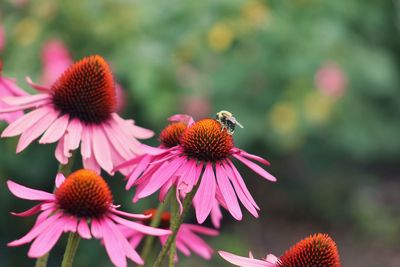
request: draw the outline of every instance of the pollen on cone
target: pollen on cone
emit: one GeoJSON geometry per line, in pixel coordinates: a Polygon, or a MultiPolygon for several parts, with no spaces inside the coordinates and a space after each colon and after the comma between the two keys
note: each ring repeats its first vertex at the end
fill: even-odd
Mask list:
{"type": "Polygon", "coordinates": [[[335,242],[326,234],[316,234],[302,240],[296,244],[288,250],[281,256],[279,260],[278,266],[283,267],[311,267],[309,266],[318,267],[341,267],[339,255],[335,242]]]}
{"type": "Polygon", "coordinates": [[[182,134],[186,128],[186,124],[179,122],[177,123],[172,123],[165,127],[161,133],[159,138],[162,145],[168,148],[178,145],[180,143],[180,139],[182,134]]]}
{"type": "Polygon", "coordinates": [[[204,119],[195,123],[182,134],[181,143],[185,153],[189,156],[199,160],[212,162],[214,161],[221,160],[229,156],[230,151],[234,146],[232,136],[228,134],[226,130],[223,130],[220,123],[213,119],[204,119]]]}
{"type": "Polygon", "coordinates": [[[77,118],[87,123],[93,123],[98,124],[108,119],[116,107],[116,95],[113,77],[109,65],[101,56],[96,55],[94,56],[86,57],[70,66],[58,79],[52,86],[53,96],[53,102],[56,108],[65,114],[69,115],[73,118],[77,118]]]}
{"type": "Polygon", "coordinates": [[[104,179],[93,171],[82,169],[70,174],[56,191],[55,194],[58,204],[60,208],[73,215],[80,217],[98,217],[104,214],[109,208],[113,199],[110,189],[104,179]]]}

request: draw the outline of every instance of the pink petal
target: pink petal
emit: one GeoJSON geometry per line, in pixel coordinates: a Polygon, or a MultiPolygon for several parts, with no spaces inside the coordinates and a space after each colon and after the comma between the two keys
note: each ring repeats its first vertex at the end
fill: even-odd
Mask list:
{"type": "Polygon", "coordinates": [[[227,170],[233,172],[233,176],[232,176],[240,186],[243,192],[247,198],[256,209],[258,210],[260,209],[255,201],[247,188],[245,183],[242,177],[234,165],[231,160],[226,160],[226,162],[224,163],[226,167],[224,168],[227,170]],[[225,164],[228,163],[228,165],[225,164]],[[230,169],[229,167],[230,165],[230,169]]]}
{"type": "Polygon", "coordinates": [[[167,235],[171,233],[171,231],[169,230],[162,229],[150,227],[142,224],[131,221],[129,221],[120,217],[111,214],[109,217],[116,222],[117,222],[130,228],[142,233],[150,235],[158,236],[167,235]]]}
{"type": "Polygon", "coordinates": [[[193,188],[198,177],[196,177],[196,174],[198,174],[196,170],[197,170],[196,166],[197,162],[193,160],[188,160],[187,164],[185,164],[189,167],[187,168],[186,172],[179,174],[182,178],[179,183],[178,186],[178,190],[180,190],[184,193],[189,193],[193,188]]]}
{"type": "Polygon", "coordinates": [[[90,239],[91,237],[91,236],[90,232],[89,227],[85,218],[81,218],[79,222],[78,227],[77,229],[80,236],[85,239],[90,239]]]}
{"type": "Polygon", "coordinates": [[[47,93],[51,91],[50,88],[43,86],[33,83],[30,77],[27,77],[25,78],[28,84],[33,88],[40,92],[42,92],[47,93]]]}
{"type": "Polygon", "coordinates": [[[198,255],[206,259],[210,259],[212,255],[213,251],[213,249],[203,240],[198,236],[193,233],[184,227],[180,229],[180,235],[184,236],[184,241],[187,246],[194,252],[198,255]]]}
{"type": "Polygon", "coordinates": [[[33,258],[37,258],[42,256],[51,250],[54,246],[60,237],[63,232],[63,226],[62,228],[63,221],[61,220],[57,220],[59,221],[56,221],[52,224],[36,238],[32,244],[28,252],[28,256],[33,258]]]}
{"type": "Polygon", "coordinates": [[[78,148],[81,140],[82,130],[83,127],[82,126],[81,122],[77,119],[72,119],[69,123],[67,130],[66,141],[67,142],[66,146],[67,146],[69,150],[74,150],[78,148]]]}
{"type": "Polygon", "coordinates": [[[153,215],[149,214],[148,215],[142,214],[137,214],[129,213],[117,210],[118,209],[112,209],[112,213],[123,216],[130,218],[141,219],[147,219],[151,217],[153,215]]]}
{"type": "Polygon", "coordinates": [[[208,216],[211,211],[213,204],[215,198],[216,184],[213,168],[211,163],[208,163],[205,168],[198,190],[195,196],[196,202],[196,216],[197,220],[200,224],[203,223],[208,216]]]}
{"type": "Polygon", "coordinates": [[[109,173],[111,173],[111,172],[113,168],[113,162],[111,156],[110,149],[110,145],[104,133],[100,127],[93,126],[92,129],[92,147],[96,161],[103,169],[109,173]]]}
{"type": "Polygon", "coordinates": [[[221,193],[229,211],[234,218],[238,220],[242,220],[242,213],[234,190],[231,184],[222,167],[218,162],[216,165],[216,175],[219,189],[221,190],[221,193]]]}
{"type": "Polygon", "coordinates": [[[129,243],[125,237],[118,228],[111,220],[105,218],[105,222],[118,240],[122,247],[126,256],[127,257],[136,263],[141,265],[145,263],[143,261],[140,256],[133,248],[129,243]]]}
{"type": "Polygon", "coordinates": [[[136,125],[132,125],[132,129],[133,131],[132,133],[135,138],[142,139],[147,139],[152,137],[153,135],[154,137],[154,132],[150,130],[136,125]]]}
{"type": "Polygon", "coordinates": [[[181,122],[188,125],[189,126],[194,123],[194,121],[192,117],[188,115],[184,114],[177,114],[170,116],[168,119],[168,121],[173,122],[181,122]]]}
{"type": "Polygon", "coordinates": [[[15,79],[7,78],[3,76],[1,77],[0,78],[0,84],[6,90],[8,94],[11,94],[15,96],[23,96],[30,95],[22,89],[18,86],[17,87],[16,81],[15,79]]]}
{"type": "MultiPolygon", "coordinates": [[[[176,241],[176,245],[177,249],[181,252],[186,256],[190,256],[191,254],[190,250],[189,249],[185,244],[184,242],[184,238],[181,238],[177,237],[176,241]]],[[[165,237],[160,237],[161,240],[161,238],[165,239],[165,241],[163,240],[162,244],[163,243],[167,242],[165,237]]]]}
{"type": "Polygon", "coordinates": [[[56,120],[59,114],[59,112],[54,110],[49,110],[48,114],[39,120],[36,124],[32,126],[24,132],[22,134],[19,140],[17,147],[17,153],[21,152],[23,150],[31,143],[43,133],[47,130],[50,125],[56,120]]]}
{"type": "Polygon", "coordinates": [[[262,168],[256,164],[237,154],[234,154],[232,155],[255,172],[261,176],[273,182],[277,181],[277,179],[273,176],[267,172],[262,168]]]}
{"type": "Polygon", "coordinates": [[[22,199],[33,200],[54,201],[56,197],[52,194],[44,191],[32,189],[21,185],[14,182],[8,179],[7,184],[7,185],[10,191],[16,196],[22,199]]]}
{"type": "Polygon", "coordinates": [[[247,158],[252,159],[261,163],[267,166],[270,166],[270,162],[269,162],[266,160],[258,156],[254,155],[242,150],[239,150],[239,154],[242,155],[247,158]]]}
{"type": "Polygon", "coordinates": [[[106,136],[110,143],[121,156],[125,159],[128,159],[133,156],[132,155],[131,151],[122,143],[120,139],[116,138],[111,128],[108,124],[103,124],[102,126],[106,136]]]}
{"type": "Polygon", "coordinates": [[[213,207],[211,211],[211,220],[214,227],[219,228],[220,228],[222,216],[222,211],[221,213],[220,207],[217,200],[214,200],[213,203],[213,207]]]}
{"type": "Polygon", "coordinates": [[[103,237],[103,233],[102,228],[98,219],[93,218],[91,221],[91,232],[94,238],[95,237],[97,239],[101,239],[103,237]]]}
{"type": "Polygon", "coordinates": [[[215,236],[219,235],[219,231],[217,231],[217,230],[202,226],[193,224],[184,224],[186,228],[194,232],[210,236],[215,236]]]}
{"type": "Polygon", "coordinates": [[[56,142],[64,135],[68,125],[69,119],[69,115],[64,115],[60,117],[54,122],[52,124],[46,131],[42,137],[39,141],[40,144],[46,144],[56,142]]]}
{"type": "Polygon", "coordinates": [[[78,220],[76,216],[67,214],[64,214],[62,218],[60,220],[62,219],[63,221],[62,225],[64,233],[65,232],[72,232],[76,233],[77,231],[78,224],[78,220]]]}
{"type": "Polygon", "coordinates": [[[148,184],[144,190],[139,193],[138,196],[139,198],[143,198],[150,195],[160,188],[167,180],[171,178],[176,171],[182,164],[184,162],[181,158],[177,158],[168,163],[166,162],[152,175],[148,184]]]}
{"type": "Polygon", "coordinates": [[[56,176],[55,185],[56,183],[56,188],[59,188],[63,182],[64,182],[66,178],[65,177],[62,173],[58,173],[56,176]]]}
{"type": "Polygon", "coordinates": [[[275,267],[275,265],[262,260],[252,259],[235,255],[224,251],[219,251],[220,256],[229,262],[233,264],[238,266],[253,267],[275,267]]]}
{"type": "Polygon", "coordinates": [[[91,127],[84,127],[82,131],[81,150],[81,154],[83,159],[87,159],[91,157],[91,142],[92,134],[91,127]]]}
{"type": "Polygon", "coordinates": [[[39,235],[43,232],[47,230],[49,226],[53,224],[60,218],[61,215],[62,214],[58,213],[36,224],[26,235],[19,239],[11,242],[6,245],[11,246],[19,246],[30,242],[39,235]]]}
{"type": "Polygon", "coordinates": [[[10,213],[15,216],[24,217],[31,216],[39,212],[40,210],[41,212],[41,204],[39,204],[23,212],[18,213],[12,212],[10,213]]]}
{"type": "Polygon", "coordinates": [[[62,137],[57,144],[55,152],[55,156],[58,161],[62,164],[64,165],[68,163],[68,156],[67,158],[64,154],[64,145],[65,141],[63,140],[66,138],[62,137]]]}
{"type": "Polygon", "coordinates": [[[232,170],[230,166],[225,163],[222,166],[228,177],[232,183],[238,197],[241,202],[246,208],[254,217],[258,218],[258,213],[256,209],[253,205],[252,203],[247,197],[232,170]]]}
{"type": "Polygon", "coordinates": [[[10,137],[18,135],[22,133],[31,127],[48,114],[51,109],[47,107],[43,107],[35,110],[23,116],[9,125],[3,132],[1,136],[2,137],[10,137]]]}
{"type": "Polygon", "coordinates": [[[120,267],[126,267],[127,263],[125,255],[123,248],[118,239],[113,232],[106,223],[103,220],[99,222],[99,225],[103,234],[103,237],[104,243],[107,253],[111,260],[114,265],[120,267]]]}
{"type": "Polygon", "coordinates": [[[99,165],[93,155],[92,157],[88,158],[87,159],[83,158],[83,165],[85,169],[89,169],[94,171],[99,174],[100,174],[101,170],[99,165]]]}
{"type": "MultiPolygon", "coordinates": [[[[137,158],[141,159],[138,164],[134,169],[132,173],[130,174],[125,188],[128,190],[129,189],[130,189],[137,179],[143,172],[148,166],[152,158],[150,155],[141,155],[137,157],[137,158]]],[[[123,164],[119,165],[122,166],[123,166],[123,164]]]]}
{"type": "Polygon", "coordinates": [[[11,106],[22,106],[40,102],[43,102],[43,100],[47,100],[51,98],[51,95],[49,94],[38,94],[36,95],[16,96],[12,96],[2,97],[1,100],[5,103],[11,106]]]}

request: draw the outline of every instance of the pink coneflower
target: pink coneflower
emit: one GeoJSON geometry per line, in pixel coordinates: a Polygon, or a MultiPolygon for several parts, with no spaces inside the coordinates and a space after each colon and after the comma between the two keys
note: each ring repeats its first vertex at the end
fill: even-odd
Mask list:
{"type": "MultiPolygon", "coordinates": [[[[198,234],[209,236],[216,236],[220,233],[213,229],[193,224],[187,224],[183,223],[180,227],[177,233],[176,240],[176,246],[178,251],[182,252],[185,256],[191,256],[191,251],[205,259],[210,259],[214,251],[198,234]]],[[[144,234],[137,231],[131,229],[125,228],[123,231],[125,235],[129,240],[132,246],[135,248],[137,247],[145,236],[144,234]]],[[[166,229],[170,229],[170,220],[171,216],[169,212],[163,212],[160,223],[160,228],[166,229]]],[[[144,212],[144,214],[153,216],[156,212],[156,209],[151,209],[144,212]]],[[[162,245],[164,245],[166,241],[168,236],[160,236],[159,238],[162,245]]],[[[143,220],[143,223],[149,225],[151,222],[151,218],[143,220]]]]}
{"type": "MultiPolygon", "coordinates": [[[[9,108],[10,106],[5,103],[2,99],[3,97],[16,96],[25,96],[27,95],[22,89],[18,87],[15,80],[13,79],[2,76],[2,67],[3,63],[0,59],[0,111],[9,108]]],[[[14,111],[16,112],[11,112],[3,114],[0,113],[0,121],[5,121],[8,123],[10,123],[14,121],[23,115],[23,111],[14,111]]]]}
{"type": "Polygon", "coordinates": [[[31,86],[40,92],[39,94],[20,97],[11,97],[2,99],[13,107],[0,111],[2,114],[29,109],[33,110],[8,126],[2,133],[2,137],[8,137],[21,135],[17,148],[17,153],[22,151],[32,142],[43,134],[38,143],[43,144],[58,142],[55,153],[56,157],[61,164],[67,163],[72,151],[77,149],[80,144],[84,167],[99,172],[100,167],[110,173],[113,168],[120,163],[130,159],[141,152],[140,144],[136,138],[149,138],[153,135],[152,131],[136,126],[133,120],[123,120],[115,111],[116,101],[114,81],[109,66],[103,58],[97,55],[85,58],[69,67],[50,88],[34,84],[30,82],[31,86]]]}
{"type": "Polygon", "coordinates": [[[297,243],[283,254],[279,259],[270,253],[265,259],[257,260],[259,259],[254,259],[251,253],[249,258],[239,256],[223,251],[219,251],[220,256],[234,265],[246,267],[284,267],[313,266],[336,267],[340,267],[341,265],[338,251],[335,242],[326,234],[315,234],[304,239],[297,243]]]}
{"type": "Polygon", "coordinates": [[[248,190],[241,176],[230,158],[235,158],[263,177],[271,181],[276,181],[276,178],[271,175],[258,165],[248,159],[254,160],[268,166],[268,161],[234,147],[232,135],[228,134],[227,130],[217,121],[213,119],[203,119],[189,125],[184,131],[179,139],[179,144],[166,150],[152,151],[151,164],[137,165],[132,175],[128,176],[128,184],[138,184],[134,201],[150,195],[161,188],[160,195],[165,195],[172,186],[177,186],[177,198],[179,202],[181,197],[190,192],[196,184],[200,181],[199,187],[193,201],[196,211],[196,216],[199,223],[203,223],[217,203],[229,210],[233,217],[238,220],[243,218],[237,197],[253,216],[258,217],[258,207],[248,190]]]}
{"type": "Polygon", "coordinates": [[[135,214],[119,211],[117,206],[113,205],[113,196],[107,184],[101,176],[97,175],[94,171],[81,169],[71,174],[65,179],[62,174],[58,174],[56,181],[56,190],[54,194],[25,187],[9,180],[7,184],[10,191],[16,196],[23,199],[40,201],[41,203],[24,212],[11,214],[18,216],[30,216],[40,212],[33,228],[23,237],[8,244],[8,246],[19,246],[33,241],[28,253],[28,257],[37,258],[42,256],[53,248],[63,232],[73,232],[85,239],[95,238],[103,241],[107,252],[114,266],[127,266],[126,257],[138,264],[143,264],[143,260],[129,243],[119,229],[121,225],[144,234],[160,236],[170,234],[169,230],[154,228],[122,218],[132,218],[145,219],[150,216],[142,214],[135,214]]]}

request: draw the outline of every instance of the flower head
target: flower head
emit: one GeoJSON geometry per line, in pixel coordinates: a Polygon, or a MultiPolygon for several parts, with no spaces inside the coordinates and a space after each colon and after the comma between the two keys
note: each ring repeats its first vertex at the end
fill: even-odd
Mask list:
{"type": "MultiPolygon", "coordinates": [[[[193,224],[189,224],[183,223],[179,229],[177,233],[176,240],[176,248],[186,256],[190,256],[192,252],[206,259],[210,259],[214,251],[198,234],[202,234],[208,236],[216,236],[220,233],[213,229],[193,224]]],[[[124,228],[122,230],[125,235],[129,240],[132,246],[135,248],[139,245],[145,235],[135,230],[124,228]]],[[[171,216],[169,212],[163,212],[160,223],[160,227],[164,229],[170,229],[170,218],[171,216]]],[[[153,216],[156,212],[156,209],[151,209],[144,212],[144,214],[153,216]]],[[[160,236],[159,238],[162,245],[164,245],[167,239],[167,236],[160,236]]],[[[151,217],[144,220],[143,219],[143,223],[149,225],[151,222],[151,217]]]]}
{"type": "Polygon", "coordinates": [[[271,181],[276,181],[276,178],[271,175],[258,165],[250,161],[253,160],[268,166],[270,164],[265,160],[235,147],[232,135],[217,121],[213,119],[203,119],[196,122],[190,120],[179,139],[172,129],[180,129],[179,133],[183,128],[176,125],[170,125],[162,132],[160,140],[180,140],[174,147],[164,148],[169,142],[162,144],[163,149],[151,149],[142,157],[147,159],[140,162],[134,159],[121,166],[135,166],[128,178],[127,188],[130,188],[133,184],[137,185],[134,201],[150,195],[160,189],[161,200],[172,186],[177,186],[177,197],[178,201],[188,193],[199,183],[199,187],[193,201],[198,222],[203,223],[213,209],[215,215],[213,221],[216,226],[220,217],[217,209],[220,205],[227,209],[238,220],[242,219],[242,215],[238,200],[256,217],[258,217],[258,207],[248,190],[241,176],[233,163],[232,158],[236,158],[261,176],[271,181]]]}
{"type": "Polygon", "coordinates": [[[36,95],[29,95],[22,97],[8,97],[2,99],[11,107],[0,111],[0,114],[7,114],[11,112],[29,109],[34,109],[7,127],[2,133],[2,137],[8,137],[21,135],[17,148],[17,153],[23,150],[32,142],[41,136],[39,143],[44,144],[58,142],[55,154],[60,163],[65,164],[67,163],[72,151],[81,146],[81,151],[84,167],[100,172],[100,167],[110,173],[115,166],[129,159],[142,152],[137,138],[148,138],[154,135],[152,131],[136,126],[132,120],[124,120],[115,112],[116,104],[116,96],[113,76],[107,63],[101,56],[91,56],[83,59],[70,66],[55,82],[50,88],[37,85],[28,80],[32,87],[41,92],[36,95]]]}
{"type": "Polygon", "coordinates": [[[66,178],[60,173],[56,179],[56,190],[54,194],[25,187],[10,180],[7,183],[9,190],[16,196],[23,199],[41,201],[36,206],[24,212],[11,214],[23,217],[40,213],[33,228],[23,237],[8,244],[8,246],[19,246],[33,241],[28,253],[28,257],[37,258],[42,256],[53,248],[63,232],[73,232],[85,239],[95,238],[103,241],[108,255],[115,266],[127,266],[126,257],[139,264],[143,264],[143,261],[119,229],[122,225],[126,228],[136,231],[144,235],[154,235],[158,236],[170,234],[169,230],[154,228],[126,219],[127,218],[147,219],[149,215],[128,213],[118,210],[112,201],[113,196],[104,179],[93,171],[82,169],[73,173],[66,178]]]}
{"type": "Polygon", "coordinates": [[[304,267],[314,266],[335,267],[341,267],[338,251],[335,242],[326,234],[322,234],[318,233],[302,240],[297,243],[283,254],[279,259],[270,253],[265,259],[257,260],[259,259],[254,259],[251,252],[249,258],[239,256],[223,251],[219,251],[220,256],[234,265],[246,267],[304,267]]]}

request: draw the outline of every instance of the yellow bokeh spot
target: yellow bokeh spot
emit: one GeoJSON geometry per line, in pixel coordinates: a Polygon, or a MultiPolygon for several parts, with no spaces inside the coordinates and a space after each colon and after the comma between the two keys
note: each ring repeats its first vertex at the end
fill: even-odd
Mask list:
{"type": "Polygon", "coordinates": [[[31,18],[27,18],[22,20],[17,23],[14,29],[14,33],[16,41],[21,45],[23,46],[27,46],[34,42],[37,38],[39,34],[40,30],[40,26],[38,22],[35,20],[31,18]]]}
{"type": "Polygon", "coordinates": [[[329,119],[332,109],[333,105],[335,101],[330,97],[322,94],[318,91],[314,91],[305,97],[304,102],[304,115],[306,120],[312,124],[320,124],[325,122],[329,119]]]}
{"type": "Polygon", "coordinates": [[[223,23],[216,23],[211,29],[208,34],[208,43],[211,49],[221,52],[227,50],[231,45],[233,41],[234,37],[234,33],[232,29],[227,25],[223,23]]]}
{"type": "Polygon", "coordinates": [[[245,5],[242,8],[242,16],[245,20],[249,22],[255,26],[266,25],[264,24],[270,23],[269,22],[271,18],[271,14],[269,8],[263,3],[259,1],[247,1],[245,5]]]}
{"type": "Polygon", "coordinates": [[[292,104],[287,102],[280,102],[274,106],[269,116],[269,120],[273,129],[274,130],[282,134],[291,134],[298,128],[299,115],[292,104]]]}

